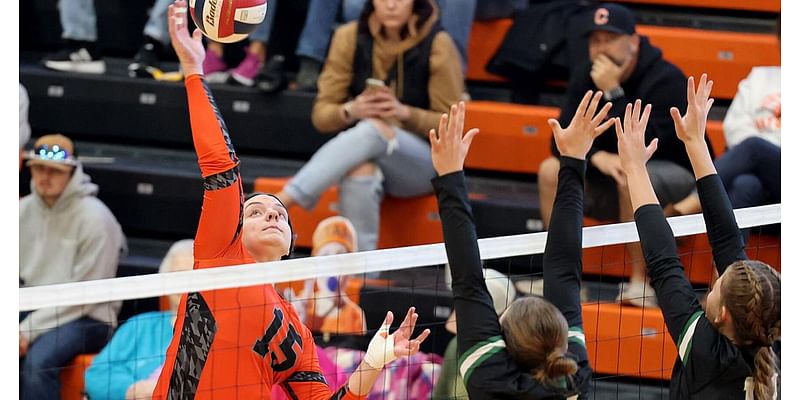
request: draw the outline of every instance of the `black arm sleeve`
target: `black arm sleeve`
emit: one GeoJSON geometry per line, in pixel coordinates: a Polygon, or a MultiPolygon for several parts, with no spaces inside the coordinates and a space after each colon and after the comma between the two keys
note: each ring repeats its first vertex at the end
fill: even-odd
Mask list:
{"type": "Polygon", "coordinates": [[[683,330],[692,315],[702,310],[691,285],[684,273],[683,268],[677,253],[677,247],[673,233],[664,215],[661,207],[657,204],[648,204],[638,208],[634,215],[637,228],[647,266],[648,275],[655,290],[660,307],[669,331],[675,343],[679,342],[683,330]]]}
{"type": "Polygon", "coordinates": [[[716,173],[702,178],[697,181],[698,193],[702,208],[708,236],[718,273],[722,275],[727,267],[734,262],[747,259],[741,234],[736,221],[730,201],[721,180],[716,173]]]}
{"type": "Polygon", "coordinates": [[[468,349],[480,342],[501,334],[497,315],[484,280],[476,233],[471,208],[468,202],[467,191],[462,171],[434,178],[432,182],[437,196],[445,246],[452,277],[452,290],[457,319],[459,357],[468,349]]]}
{"type": "Polygon", "coordinates": [[[583,185],[586,167],[586,161],[561,156],[557,191],[543,259],[544,279],[544,297],[558,308],[565,317],[570,327],[582,327],[582,319],[580,297],[580,279],[582,268],[583,185]]]}

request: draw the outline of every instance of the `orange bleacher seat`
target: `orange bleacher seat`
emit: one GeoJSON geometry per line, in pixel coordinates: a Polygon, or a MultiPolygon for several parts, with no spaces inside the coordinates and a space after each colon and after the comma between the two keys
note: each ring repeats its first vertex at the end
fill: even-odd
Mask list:
{"type": "Polygon", "coordinates": [[[646,26],[637,26],[638,33],[649,37],[654,45],[662,50],[665,58],[680,68],[686,75],[698,77],[705,71],[714,82],[714,97],[732,99],[735,95],[740,81],[747,77],[752,67],[777,65],[781,63],[778,39],[774,34],[764,34],[711,31],[685,28],[646,26]]]}
{"type": "Polygon", "coordinates": [[[779,13],[781,10],[780,0],[739,0],[735,1],[725,0],[611,0],[616,2],[661,5],[674,6],[723,9],[732,10],[744,10],[766,12],[772,12],[779,13]]]}
{"type": "Polygon", "coordinates": [[[505,78],[489,73],[484,69],[494,55],[505,37],[507,32],[513,23],[512,19],[508,18],[502,19],[474,21],[471,30],[468,48],[468,63],[466,76],[467,80],[498,82],[503,82],[505,78]]]}
{"type": "Polygon", "coordinates": [[[708,121],[706,133],[711,143],[714,153],[715,157],[719,157],[725,152],[727,147],[723,129],[723,125],[722,121],[708,121]]]}
{"type": "MultiPolygon", "coordinates": [[[[714,96],[718,98],[732,99],[736,92],[739,82],[746,77],[754,66],[780,65],[780,53],[777,37],[772,34],[765,34],[713,31],[683,28],[639,25],[636,30],[641,34],[648,36],[654,45],[662,49],[665,58],[680,68],[687,76],[692,75],[699,77],[705,71],[715,81],[714,96]]],[[[472,28],[468,56],[469,62],[467,73],[467,80],[497,82],[505,79],[485,72],[485,67],[499,47],[512,23],[511,18],[487,21],[475,21],[472,28]]]]}
{"type": "Polygon", "coordinates": [[[583,321],[589,360],[595,373],[668,380],[677,355],[677,350],[666,328],[660,308],[642,308],[623,306],[616,304],[588,304],[583,304],[583,321]]]}
{"type": "Polygon", "coordinates": [[[86,370],[90,366],[95,354],[80,354],[69,365],[62,370],[60,374],[61,388],[61,400],[83,400],[84,376],[86,370]]]}
{"type": "Polygon", "coordinates": [[[464,165],[469,168],[525,173],[536,173],[541,162],[551,155],[550,145],[552,133],[547,123],[548,118],[557,118],[560,110],[554,107],[532,106],[483,101],[471,101],[466,104],[467,109],[465,127],[479,127],[481,132],[475,139],[464,165]]]}
{"type": "MultiPolygon", "coordinates": [[[[438,216],[438,207],[434,195],[409,198],[403,198],[385,197],[381,207],[381,217],[378,248],[388,248],[442,242],[441,226],[438,216]]],[[[331,187],[323,193],[319,202],[314,209],[307,211],[296,205],[289,208],[294,231],[297,235],[296,247],[312,248],[312,234],[318,223],[329,216],[337,215],[338,191],[336,187],[331,187]]],[[[289,178],[285,177],[271,178],[263,177],[255,180],[254,191],[268,193],[276,193],[285,185],[289,178]]]]}

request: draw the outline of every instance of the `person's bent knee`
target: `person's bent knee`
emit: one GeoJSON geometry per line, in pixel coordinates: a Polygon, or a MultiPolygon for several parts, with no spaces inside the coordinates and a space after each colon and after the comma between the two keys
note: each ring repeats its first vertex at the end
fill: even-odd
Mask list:
{"type": "Polygon", "coordinates": [[[396,136],[394,129],[390,125],[383,121],[378,119],[370,118],[363,121],[369,124],[377,130],[387,140],[393,140],[396,136]]]}

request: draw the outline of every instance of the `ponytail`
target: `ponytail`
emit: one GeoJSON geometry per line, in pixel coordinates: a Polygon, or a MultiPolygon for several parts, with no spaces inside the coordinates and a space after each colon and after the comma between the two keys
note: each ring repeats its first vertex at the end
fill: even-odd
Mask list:
{"type": "Polygon", "coordinates": [[[743,260],[731,264],[726,272],[722,287],[722,302],[731,314],[736,341],[738,345],[758,349],[754,359],[754,370],[752,378],[752,388],[753,398],[757,400],[772,400],[777,392],[775,377],[779,375],[775,354],[771,347],[773,343],[781,337],[781,316],[780,307],[781,281],[780,274],[767,264],[752,260],[743,260]]]}
{"type": "Polygon", "coordinates": [[[773,377],[779,373],[774,352],[770,346],[764,346],[759,349],[754,359],[755,369],[753,376],[754,389],[753,390],[755,400],[771,400],[776,397],[776,383],[773,377]]]}
{"type": "Polygon", "coordinates": [[[534,376],[539,380],[543,382],[551,382],[560,377],[572,375],[572,374],[576,373],[578,367],[575,361],[567,356],[561,351],[553,351],[548,356],[543,366],[535,371],[534,372],[534,376]]]}

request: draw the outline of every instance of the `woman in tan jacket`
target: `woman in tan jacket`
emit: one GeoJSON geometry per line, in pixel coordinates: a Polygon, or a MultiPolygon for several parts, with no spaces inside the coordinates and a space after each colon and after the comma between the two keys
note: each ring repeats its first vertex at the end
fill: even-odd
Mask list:
{"type": "Polygon", "coordinates": [[[312,122],[320,132],[338,134],[319,149],[311,159],[277,195],[288,206],[295,203],[311,209],[329,186],[339,183],[339,213],[352,221],[358,233],[358,249],[371,251],[377,247],[380,203],[384,193],[397,197],[410,197],[432,193],[430,179],[435,176],[426,135],[429,130],[436,128],[440,115],[461,99],[464,89],[464,81],[458,52],[451,38],[440,26],[438,9],[432,0],[371,0],[366,4],[360,19],[342,26],[335,32],[324,68],[319,81],[319,91],[312,112],[312,122]]]}

